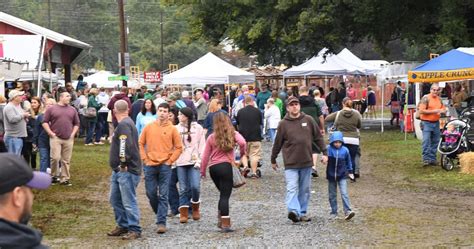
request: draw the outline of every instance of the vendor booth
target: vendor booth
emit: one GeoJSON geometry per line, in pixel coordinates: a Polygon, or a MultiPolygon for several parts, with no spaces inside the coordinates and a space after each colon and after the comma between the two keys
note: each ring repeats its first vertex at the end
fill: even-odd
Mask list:
{"type": "MultiPolygon", "coordinates": [[[[411,83],[430,83],[443,82],[439,85],[447,84],[444,82],[452,81],[467,80],[474,79],[474,48],[460,48],[456,49],[453,49],[433,59],[428,61],[408,72],[408,81],[411,83]]],[[[420,120],[415,119],[416,136],[421,139],[422,133],[420,127],[420,120]]],[[[420,94],[420,84],[416,84],[416,103],[418,103],[421,97],[420,94]]]]}

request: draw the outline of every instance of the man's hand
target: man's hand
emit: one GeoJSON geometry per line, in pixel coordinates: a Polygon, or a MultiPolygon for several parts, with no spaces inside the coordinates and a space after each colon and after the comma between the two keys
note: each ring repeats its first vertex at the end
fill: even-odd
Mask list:
{"type": "Polygon", "coordinates": [[[52,138],[56,137],[56,134],[54,132],[50,132],[52,133],[49,133],[50,138],[52,138]]]}
{"type": "Polygon", "coordinates": [[[439,112],[440,114],[444,114],[448,111],[445,109],[440,109],[439,112]]]}
{"type": "Polygon", "coordinates": [[[270,164],[272,165],[273,170],[277,171],[278,169],[278,165],[279,164],[275,163],[270,164]]]}
{"type": "Polygon", "coordinates": [[[323,155],[321,159],[321,162],[325,164],[327,164],[328,160],[328,156],[324,155],[323,155]]]}
{"type": "Polygon", "coordinates": [[[352,180],[354,180],[355,179],[354,174],[350,173],[349,172],[348,177],[352,180]]]}
{"type": "Polygon", "coordinates": [[[321,135],[325,136],[323,135],[325,135],[325,130],[323,129],[320,130],[321,135]]]}

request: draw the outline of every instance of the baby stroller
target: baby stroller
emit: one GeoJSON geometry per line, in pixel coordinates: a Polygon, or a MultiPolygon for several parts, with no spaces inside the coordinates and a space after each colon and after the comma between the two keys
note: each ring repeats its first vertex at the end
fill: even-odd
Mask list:
{"type": "Polygon", "coordinates": [[[441,155],[441,167],[448,171],[452,170],[455,166],[455,165],[459,165],[459,159],[458,155],[464,152],[468,152],[473,150],[473,146],[469,140],[468,133],[471,127],[469,117],[470,113],[466,112],[467,115],[461,115],[460,119],[452,120],[446,123],[443,128],[441,137],[440,141],[438,145],[438,151],[441,155]],[[454,126],[456,134],[458,134],[455,140],[450,142],[449,140],[453,140],[453,137],[450,138],[450,135],[445,133],[449,126],[454,126]]]}

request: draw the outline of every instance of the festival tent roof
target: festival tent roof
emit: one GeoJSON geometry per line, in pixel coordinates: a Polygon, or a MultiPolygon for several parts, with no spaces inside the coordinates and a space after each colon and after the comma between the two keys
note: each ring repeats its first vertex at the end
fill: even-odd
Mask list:
{"type": "Polygon", "coordinates": [[[459,80],[474,79],[474,47],[472,48],[463,48],[453,49],[435,58],[430,60],[408,72],[409,77],[408,78],[410,82],[435,82],[459,80]]]}
{"type": "Polygon", "coordinates": [[[168,84],[210,84],[246,83],[253,82],[255,81],[255,75],[240,69],[226,62],[210,52],[188,65],[174,72],[164,76],[163,84],[168,84]]]}
{"type": "Polygon", "coordinates": [[[384,66],[381,71],[377,73],[376,77],[379,84],[395,83],[398,81],[404,82],[408,82],[408,72],[414,68],[415,68],[421,64],[420,62],[412,61],[396,61],[384,66]]]}
{"type": "Polygon", "coordinates": [[[342,51],[337,54],[337,56],[345,61],[350,64],[357,67],[362,68],[363,68],[366,75],[368,75],[375,74],[381,70],[381,68],[380,67],[376,67],[367,63],[363,61],[358,57],[352,53],[349,49],[345,48],[342,51]]]}
{"type": "Polygon", "coordinates": [[[285,71],[283,74],[285,77],[300,76],[311,76],[318,75],[323,76],[342,75],[361,74],[365,74],[364,69],[360,67],[350,64],[344,60],[335,55],[331,53],[326,54],[327,49],[325,48],[318,52],[318,54],[302,64],[291,68],[285,71]]]}
{"type": "MultiPolygon", "coordinates": [[[[85,83],[86,81],[90,87],[92,84],[96,84],[98,88],[99,87],[110,88],[120,87],[122,86],[122,82],[121,80],[109,81],[108,78],[111,77],[115,76],[119,76],[118,74],[114,74],[108,71],[103,71],[103,70],[83,78],[85,83]]],[[[128,87],[134,87],[134,81],[128,81],[128,87]]]]}

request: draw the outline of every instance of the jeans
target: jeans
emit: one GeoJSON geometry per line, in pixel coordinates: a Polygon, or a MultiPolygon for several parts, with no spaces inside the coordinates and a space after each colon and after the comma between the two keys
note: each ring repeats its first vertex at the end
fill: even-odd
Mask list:
{"type": "Polygon", "coordinates": [[[136,194],[136,189],[140,180],[140,176],[127,172],[113,172],[111,178],[110,202],[113,208],[116,222],[119,227],[127,229],[134,232],[141,233],[141,228],[139,224],[140,218],[140,213],[137,201],[136,194]]]}
{"type": "Polygon", "coordinates": [[[347,190],[347,180],[345,179],[340,179],[339,181],[329,180],[328,183],[328,187],[329,201],[331,208],[331,214],[333,214],[337,215],[337,185],[339,185],[339,189],[343,205],[344,213],[346,214],[350,211],[351,211],[350,203],[347,190]]]}
{"type": "Polygon", "coordinates": [[[268,131],[270,138],[272,142],[273,144],[276,136],[276,130],[278,129],[273,128],[269,128],[268,131]]]}
{"type": "Polygon", "coordinates": [[[435,122],[433,123],[425,121],[421,121],[423,129],[422,132],[423,136],[422,141],[422,157],[424,162],[436,162],[437,148],[440,138],[440,129],[439,122],[435,122]]]}
{"type": "Polygon", "coordinates": [[[38,148],[40,157],[40,171],[43,172],[47,172],[47,168],[50,168],[50,148],[40,148],[42,147],[38,148]]]}
{"type": "Polygon", "coordinates": [[[144,166],[145,184],[146,194],[149,200],[150,205],[157,216],[157,224],[166,225],[166,219],[168,207],[168,203],[169,185],[171,173],[171,169],[169,165],[161,164],[163,165],[151,166],[144,166]],[[159,188],[159,194],[157,193],[159,188]]]}
{"type": "Polygon", "coordinates": [[[93,141],[94,131],[96,135],[95,137],[95,141],[94,142],[99,142],[101,134],[98,132],[97,131],[96,126],[97,128],[97,123],[98,122],[89,120],[88,122],[88,126],[87,131],[85,143],[88,144],[93,142],[93,141]],[[97,139],[97,135],[99,135],[98,137],[97,139]]]}
{"type": "Polygon", "coordinates": [[[4,138],[5,144],[9,153],[15,154],[21,156],[22,149],[23,145],[23,139],[18,137],[5,136],[4,138]]]}
{"type": "Polygon", "coordinates": [[[286,191],[287,189],[286,198],[286,204],[289,212],[295,212],[299,216],[306,215],[310,196],[311,175],[312,171],[311,165],[305,168],[293,169],[285,169],[286,191]]]}
{"type": "Polygon", "coordinates": [[[103,136],[103,135],[107,136],[109,133],[108,129],[108,125],[107,120],[108,112],[98,112],[98,125],[99,123],[101,128],[100,131],[100,135],[103,136]]]}
{"type": "Polygon", "coordinates": [[[36,159],[36,155],[37,153],[33,151],[33,145],[31,141],[27,141],[24,137],[23,142],[22,152],[23,157],[27,163],[27,164],[31,166],[31,168],[36,169],[37,163],[36,159]]]}
{"type": "Polygon", "coordinates": [[[200,194],[200,170],[195,168],[194,169],[194,165],[189,165],[185,166],[177,166],[177,173],[179,184],[179,206],[191,206],[191,201],[195,203],[199,202],[200,194]]]}
{"type": "Polygon", "coordinates": [[[171,211],[172,214],[178,214],[179,212],[178,207],[179,209],[179,194],[177,186],[178,182],[177,168],[173,168],[172,170],[171,168],[171,174],[169,184],[169,193],[168,197],[169,203],[169,207],[171,211]]]}

